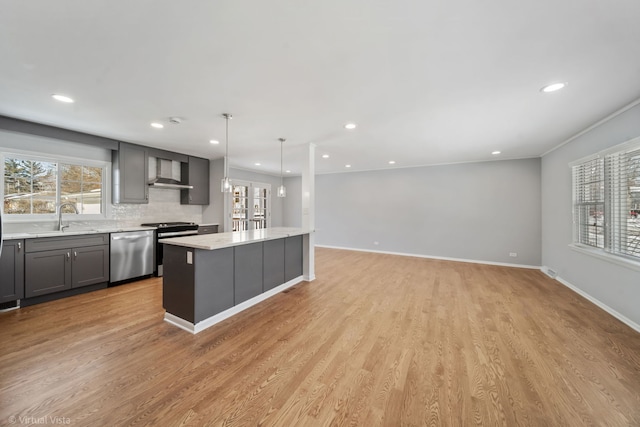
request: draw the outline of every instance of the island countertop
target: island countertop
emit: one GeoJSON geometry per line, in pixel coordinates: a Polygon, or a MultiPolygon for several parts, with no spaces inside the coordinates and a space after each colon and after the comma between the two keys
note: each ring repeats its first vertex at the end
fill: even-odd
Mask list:
{"type": "Polygon", "coordinates": [[[263,229],[244,231],[219,233],[168,238],[159,240],[159,243],[167,244],[205,250],[212,250],[248,244],[262,241],[278,239],[311,233],[311,231],[303,228],[281,227],[275,227],[263,229]]]}

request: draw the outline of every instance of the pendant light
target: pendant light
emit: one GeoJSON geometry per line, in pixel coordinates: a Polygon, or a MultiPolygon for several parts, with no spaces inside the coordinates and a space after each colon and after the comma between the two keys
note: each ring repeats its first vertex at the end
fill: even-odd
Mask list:
{"type": "Polygon", "coordinates": [[[232,187],[231,180],[229,179],[228,168],[229,170],[228,164],[229,160],[228,159],[229,137],[228,139],[229,129],[229,121],[232,117],[232,115],[228,113],[224,113],[223,116],[226,121],[226,144],[224,164],[224,177],[221,182],[221,190],[224,194],[232,191],[232,187]]]}
{"type": "Polygon", "coordinates": [[[280,143],[281,159],[281,184],[277,189],[277,197],[282,197],[282,198],[286,197],[286,189],[283,183],[283,144],[286,140],[283,138],[279,138],[280,143]]]}

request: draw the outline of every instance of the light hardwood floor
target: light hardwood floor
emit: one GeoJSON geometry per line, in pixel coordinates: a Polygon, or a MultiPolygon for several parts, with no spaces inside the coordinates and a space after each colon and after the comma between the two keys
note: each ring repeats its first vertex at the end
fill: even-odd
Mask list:
{"type": "Polygon", "coordinates": [[[0,425],[44,417],[58,417],[74,426],[180,425],[365,426],[469,426],[473,425],[536,426],[640,426],[640,335],[539,271],[327,249],[317,249],[316,282],[303,283],[195,336],[163,322],[160,279],[153,279],[0,314],[0,425]]]}

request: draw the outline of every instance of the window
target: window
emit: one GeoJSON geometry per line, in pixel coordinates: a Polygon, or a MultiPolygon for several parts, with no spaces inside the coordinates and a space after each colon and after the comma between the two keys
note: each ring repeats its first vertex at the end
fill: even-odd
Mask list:
{"type": "Polygon", "coordinates": [[[573,204],[575,232],[573,241],[579,244],[601,249],[606,252],[638,261],[640,257],[640,138],[573,164],[573,204]]]}
{"type": "MultiPolygon", "coordinates": [[[[47,215],[55,215],[57,207],[62,203],[68,203],[73,204],[81,215],[103,215],[105,210],[105,198],[104,191],[106,166],[89,163],[83,164],[77,161],[63,161],[47,159],[38,159],[27,156],[5,155],[3,165],[3,176],[4,214],[9,215],[23,216],[30,215],[34,218],[43,218],[47,215]]],[[[74,209],[70,208],[63,213],[72,213],[74,209]]]]}

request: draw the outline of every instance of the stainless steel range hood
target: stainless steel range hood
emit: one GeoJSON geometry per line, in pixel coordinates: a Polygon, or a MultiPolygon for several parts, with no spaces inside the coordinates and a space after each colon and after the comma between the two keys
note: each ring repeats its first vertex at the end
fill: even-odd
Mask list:
{"type": "Polygon", "coordinates": [[[181,184],[180,177],[175,175],[172,160],[157,158],[156,161],[156,177],[149,182],[150,187],[170,189],[193,189],[192,185],[181,184]]]}

